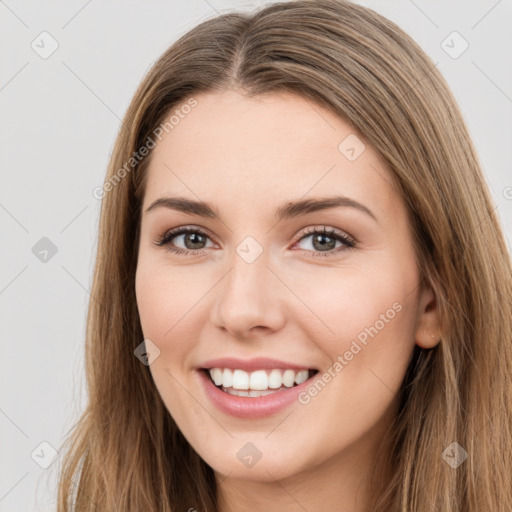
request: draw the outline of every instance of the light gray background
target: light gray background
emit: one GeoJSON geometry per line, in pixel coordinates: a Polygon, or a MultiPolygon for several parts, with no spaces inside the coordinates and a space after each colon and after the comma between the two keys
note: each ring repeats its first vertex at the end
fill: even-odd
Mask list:
{"type": "MultiPolygon", "coordinates": [[[[51,462],[51,449],[43,441],[58,449],[65,433],[70,429],[85,403],[83,359],[84,327],[95,253],[100,204],[91,191],[103,182],[109,155],[123,114],[141,78],[156,58],[175,40],[205,18],[236,8],[248,10],[265,2],[236,2],[231,0],[131,1],[106,0],[39,2],[7,0],[0,3],[1,33],[0,103],[2,111],[0,160],[1,164],[0,215],[2,232],[0,290],[1,309],[0,428],[1,440],[0,511],[55,511],[55,484],[60,460],[58,454],[47,470],[37,465],[51,462]],[[57,247],[57,253],[43,263],[32,251],[33,246],[45,236],[57,247]],[[45,60],[30,45],[49,48],[50,40],[40,40],[45,30],[58,42],[58,50],[45,60]]],[[[510,246],[512,227],[512,174],[511,170],[512,114],[512,4],[511,0],[485,1],[368,0],[359,2],[389,17],[413,37],[434,60],[454,92],[474,140],[510,246]],[[456,59],[447,54],[441,43],[455,30],[469,43],[469,48],[456,59]]],[[[446,42],[457,50],[461,41],[446,42]]]]}

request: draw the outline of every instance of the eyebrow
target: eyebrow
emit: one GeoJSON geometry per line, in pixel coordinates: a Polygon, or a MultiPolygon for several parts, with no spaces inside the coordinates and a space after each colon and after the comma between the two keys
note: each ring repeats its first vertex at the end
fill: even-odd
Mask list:
{"type": "MultiPolygon", "coordinates": [[[[319,211],[340,207],[351,207],[365,213],[377,222],[377,218],[371,210],[364,205],[353,199],[343,196],[330,196],[332,197],[305,199],[292,202],[288,202],[276,209],[275,216],[277,221],[293,218],[319,211]]],[[[182,197],[163,197],[154,201],[145,211],[146,213],[160,207],[176,210],[185,213],[202,217],[216,219],[220,219],[220,215],[215,207],[209,203],[190,199],[182,197]]]]}

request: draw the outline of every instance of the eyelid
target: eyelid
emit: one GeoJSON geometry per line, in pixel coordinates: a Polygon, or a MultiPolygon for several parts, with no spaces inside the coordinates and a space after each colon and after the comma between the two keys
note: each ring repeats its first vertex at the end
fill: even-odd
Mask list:
{"type": "Polygon", "coordinates": [[[358,243],[358,240],[347,232],[335,227],[327,225],[314,225],[307,228],[298,236],[297,241],[299,241],[303,238],[311,234],[318,233],[333,234],[345,239],[349,240],[355,244],[358,243]]]}
{"type": "Polygon", "coordinates": [[[198,232],[206,235],[213,240],[215,240],[215,237],[208,229],[198,225],[189,224],[185,225],[182,225],[166,230],[161,238],[169,236],[172,234],[174,235],[183,234],[179,232],[198,232]]]}
{"type": "MultiPolygon", "coordinates": [[[[197,225],[182,225],[165,231],[163,234],[158,236],[154,243],[157,245],[164,245],[168,243],[168,239],[174,238],[190,232],[203,234],[205,236],[209,238],[218,245],[215,238],[208,229],[202,227],[197,225]]],[[[195,250],[191,250],[186,249],[192,252],[195,250]]],[[[201,248],[196,251],[202,250],[201,248]]]]}

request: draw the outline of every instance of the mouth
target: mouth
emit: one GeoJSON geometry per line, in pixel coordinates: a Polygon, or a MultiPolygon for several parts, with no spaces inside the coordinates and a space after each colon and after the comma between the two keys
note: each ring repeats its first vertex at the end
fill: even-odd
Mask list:
{"type": "Polygon", "coordinates": [[[199,369],[216,388],[230,395],[244,397],[256,398],[282,392],[302,384],[313,378],[317,374],[319,370],[312,368],[295,369],[267,368],[250,371],[234,368],[212,367],[214,368],[201,368],[199,369]]]}

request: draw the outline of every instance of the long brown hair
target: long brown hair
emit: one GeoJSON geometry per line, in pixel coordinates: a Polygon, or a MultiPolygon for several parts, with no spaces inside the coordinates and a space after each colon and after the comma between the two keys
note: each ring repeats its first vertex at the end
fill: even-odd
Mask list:
{"type": "Polygon", "coordinates": [[[512,264],[477,155],[453,95],[435,66],[416,43],[396,25],[370,9],[342,0],[300,0],[271,4],[252,14],[227,13],[201,23],[174,43],[151,68],[137,90],[125,116],[109,164],[102,201],[96,264],[88,313],[86,339],[87,408],[65,443],[67,451],[59,486],[59,511],[156,512],[199,510],[218,512],[216,481],[212,470],[188,444],[163,404],[148,370],[133,354],[143,339],[135,298],[135,279],[145,171],[152,153],[126,168],[126,163],[145,145],[172,110],[198,93],[238,88],[249,95],[288,90],[335,112],[376,148],[388,165],[405,202],[412,227],[421,276],[435,291],[442,327],[441,342],[431,350],[416,348],[400,393],[400,409],[388,437],[392,474],[385,486],[372,494],[372,512],[512,511],[512,264]],[[446,462],[445,451],[454,441],[467,452],[467,459],[456,468],[446,462]]]}

